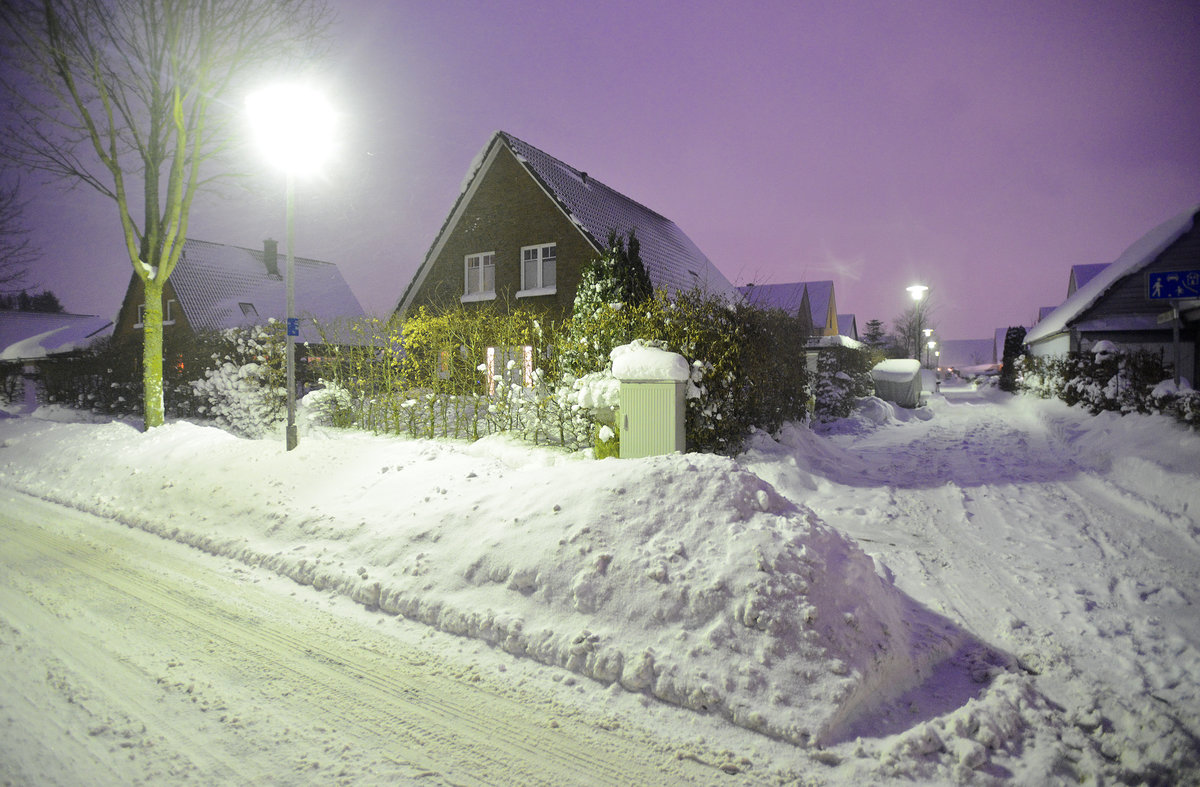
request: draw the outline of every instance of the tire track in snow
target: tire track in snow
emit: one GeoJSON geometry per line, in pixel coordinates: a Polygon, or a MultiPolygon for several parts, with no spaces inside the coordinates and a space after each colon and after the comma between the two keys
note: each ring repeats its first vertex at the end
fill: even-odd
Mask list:
{"type": "Polygon", "coordinates": [[[229,605],[197,604],[197,593],[160,577],[152,567],[135,567],[128,561],[61,536],[13,523],[4,536],[50,562],[76,573],[191,633],[189,648],[214,643],[213,649],[257,670],[251,681],[290,686],[295,699],[273,693],[270,702],[317,706],[341,731],[352,729],[362,748],[383,748],[393,761],[413,763],[408,777],[424,775],[449,783],[513,781],[529,784],[601,783],[618,784],[660,777],[666,771],[681,781],[709,781],[714,771],[694,761],[673,759],[674,752],[648,745],[643,752],[629,745],[627,734],[605,729],[594,720],[565,711],[540,720],[530,716],[529,709],[471,682],[479,675],[455,675],[440,667],[429,669],[432,659],[397,652],[397,647],[351,648],[311,628],[297,629],[291,621],[277,622],[229,605]]]}

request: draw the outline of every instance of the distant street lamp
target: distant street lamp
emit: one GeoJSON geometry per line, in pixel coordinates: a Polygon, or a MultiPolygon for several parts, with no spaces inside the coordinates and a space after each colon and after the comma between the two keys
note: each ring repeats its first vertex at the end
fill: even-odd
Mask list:
{"type": "Polygon", "coordinates": [[[921,306],[922,300],[929,288],[925,285],[915,284],[906,288],[908,292],[915,302],[916,320],[917,320],[914,344],[914,358],[919,360],[920,352],[920,338],[922,330],[922,317],[921,306]]]}
{"type": "Polygon", "coordinates": [[[317,171],[332,152],[334,117],[331,107],[319,93],[302,85],[279,85],[260,90],[247,96],[246,106],[258,144],[269,161],[286,174],[286,381],[287,411],[286,450],[292,450],[299,444],[296,424],[295,340],[299,333],[298,320],[295,315],[294,278],[294,177],[317,171]]]}
{"type": "Polygon", "coordinates": [[[926,368],[931,368],[931,354],[937,342],[933,340],[929,340],[927,343],[926,364],[926,368]]]}

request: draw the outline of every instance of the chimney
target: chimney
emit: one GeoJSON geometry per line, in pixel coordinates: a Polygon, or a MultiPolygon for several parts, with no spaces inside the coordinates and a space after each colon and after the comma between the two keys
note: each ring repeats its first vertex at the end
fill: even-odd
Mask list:
{"type": "Polygon", "coordinates": [[[272,239],[265,239],[263,243],[263,258],[265,267],[269,276],[276,279],[280,278],[280,274],[278,264],[278,258],[277,241],[272,239]]]}

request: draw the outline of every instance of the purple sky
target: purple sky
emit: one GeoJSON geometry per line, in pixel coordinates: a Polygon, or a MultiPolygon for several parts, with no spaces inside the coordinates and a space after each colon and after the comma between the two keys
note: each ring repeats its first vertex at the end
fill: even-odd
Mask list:
{"type": "MultiPolygon", "coordinates": [[[[996,327],[1031,323],[1039,307],[1063,301],[1071,264],[1111,261],[1144,232],[1200,200],[1200,4],[1193,2],[701,2],[491,2],[348,0],[334,4],[341,12],[328,79],[343,115],[344,141],[336,166],[320,181],[300,184],[296,253],[336,262],[368,312],[392,310],[450,209],[472,160],[497,128],[512,133],[673,219],[735,284],[834,279],[838,310],[890,323],[910,302],[903,288],[917,281],[931,286],[935,321],[944,339],[989,338],[996,327]]],[[[129,276],[112,205],[81,191],[39,194],[32,207],[45,260],[33,278],[57,292],[69,311],[115,316],[129,276]]],[[[284,234],[282,186],[261,197],[209,198],[192,212],[191,237],[252,247],[284,234]]]]}

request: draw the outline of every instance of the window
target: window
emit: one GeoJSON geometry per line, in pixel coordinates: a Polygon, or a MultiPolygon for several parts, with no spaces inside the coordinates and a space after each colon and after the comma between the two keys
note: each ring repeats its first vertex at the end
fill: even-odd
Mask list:
{"type": "Polygon", "coordinates": [[[239,306],[244,316],[251,318],[257,318],[258,314],[255,306],[251,303],[243,302],[239,302],[239,306]]]}
{"type": "Polygon", "coordinates": [[[465,283],[463,301],[482,300],[489,300],[495,298],[495,256],[494,252],[469,255],[465,258],[465,283]]]}
{"type": "MultiPolygon", "coordinates": [[[[169,325],[175,322],[174,312],[175,300],[170,299],[166,301],[163,316],[163,325],[169,325]]],[[[140,328],[144,327],[145,304],[144,303],[137,306],[137,319],[134,328],[140,328]]]]}
{"type": "Polygon", "coordinates": [[[544,244],[522,248],[521,291],[517,293],[518,297],[537,295],[554,294],[556,290],[556,244],[544,244]]]}

